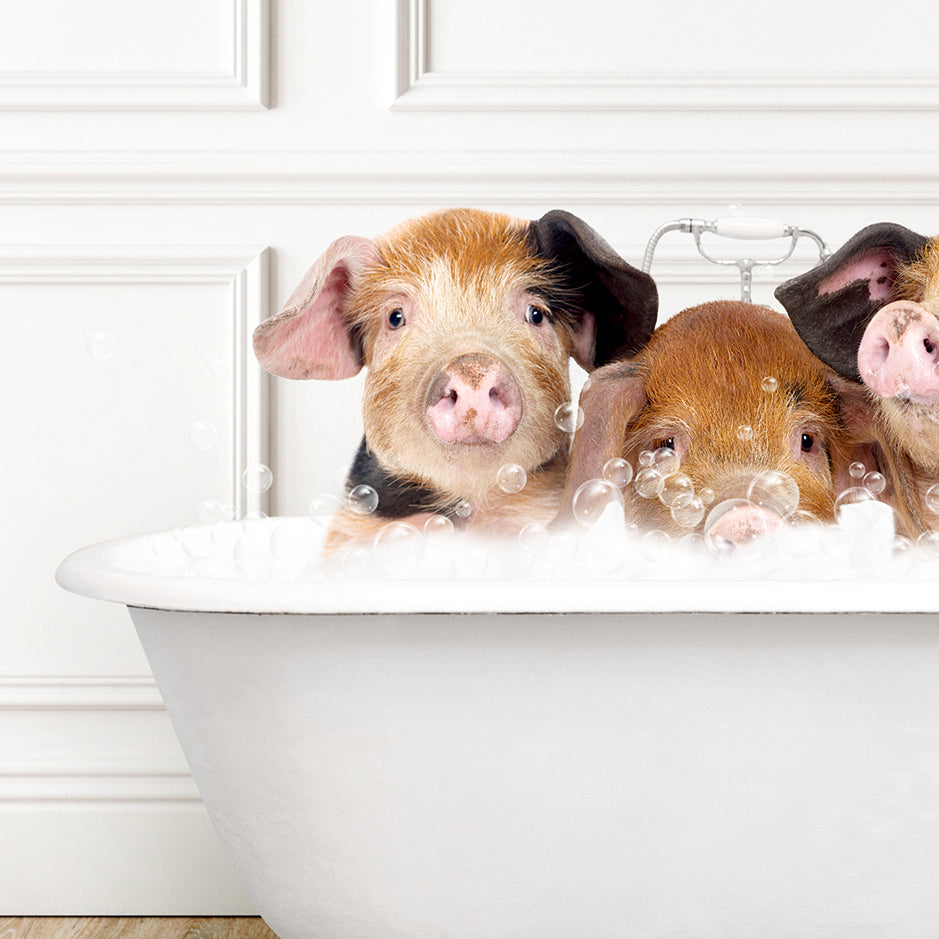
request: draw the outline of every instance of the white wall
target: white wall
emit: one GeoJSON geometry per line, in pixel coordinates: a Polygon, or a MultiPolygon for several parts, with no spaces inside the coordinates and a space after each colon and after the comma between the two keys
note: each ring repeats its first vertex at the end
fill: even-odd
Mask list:
{"type": "MultiPolygon", "coordinates": [[[[535,218],[551,207],[566,207],[587,219],[635,264],[656,225],[676,217],[725,215],[730,204],[817,230],[834,246],[872,220],[895,220],[927,234],[939,230],[939,70],[930,70],[939,9],[907,0],[858,18],[855,4],[794,2],[771,8],[674,0],[645,4],[420,0],[166,0],[157,5],[37,0],[5,9],[0,46],[0,296],[4,459],[0,462],[7,535],[0,550],[0,835],[0,911],[19,914],[247,912],[250,908],[219,852],[124,610],[65,595],[51,577],[65,553],[91,541],[195,521],[206,498],[255,508],[237,482],[246,464],[267,461],[276,474],[267,509],[282,514],[303,513],[312,494],[335,488],[358,438],[358,383],[271,383],[268,396],[244,344],[253,325],[281,304],[314,257],[338,234],[376,234],[404,216],[447,205],[479,205],[535,218]],[[190,433],[197,420],[217,428],[214,446],[197,450],[190,433]],[[100,331],[114,338],[113,356],[95,359],[85,344],[100,331]]],[[[677,234],[662,242],[655,265],[664,316],[694,301],[736,294],[735,275],[704,265],[677,234]]],[[[770,303],[775,279],[812,262],[804,251],[795,266],[756,281],[755,299],[770,303]]]]}

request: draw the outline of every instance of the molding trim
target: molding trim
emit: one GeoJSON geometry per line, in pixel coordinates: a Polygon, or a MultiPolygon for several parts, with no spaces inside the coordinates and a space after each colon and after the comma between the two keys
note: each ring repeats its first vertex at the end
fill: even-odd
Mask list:
{"type": "Polygon", "coordinates": [[[192,776],[186,771],[177,770],[169,761],[32,761],[0,762],[0,805],[5,807],[54,803],[58,809],[64,804],[95,803],[101,808],[123,803],[201,803],[201,798],[192,776]]]}
{"type": "Polygon", "coordinates": [[[269,107],[269,0],[231,0],[234,42],[231,51],[231,68],[222,72],[70,71],[39,70],[21,71],[0,71],[0,110],[48,111],[53,110],[250,110],[269,107]]]}
{"type": "Polygon", "coordinates": [[[918,207],[939,204],[939,169],[931,151],[905,151],[899,164],[896,152],[839,152],[719,151],[697,152],[620,151],[581,153],[574,151],[384,152],[379,159],[367,152],[167,153],[139,152],[0,152],[0,205],[322,205],[531,205],[538,211],[556,205],[634,205],[675,206],[676,217],[694,213],[694,205],[726,205],[732,202],[820,207],[845,205],[918,207]]]}
{"type": "Polygon", "coordinates": [[[235,508],[237,517],[267,509],[268,493],[247,492],[241,481],[244,472],[251,464],[268,464],[269,440],[267,405],[268,383],[266,375],[254,361],[249,339],[254,327],[268,317],[270,249],[201,246],[168,248],[134,247],[85,247],[0,246],[0,283],[25,284],[223,284],[230,288],[230,352],[233,361],[230,418],[233,431],[228,473],[229,501],[235,508]]]}
{"type": "Polygon", "coordinates": [[[398,60],[396,96],[391,106],[392,110],[421,111],[763,111],[935,111],[939,106],[939,72],[774,73],[721,71],[693,72],[654,72],[558,73],[442,72],[433,71],[429,24],[429,0],[398,0],[398,60]]]}
{"type": "Polygon", "coordinates": [[[164,711],[163,701],[153,678],[149,676],[0,676],[0,711],[87,711],[91,710],[118,711],[164,711]]]}

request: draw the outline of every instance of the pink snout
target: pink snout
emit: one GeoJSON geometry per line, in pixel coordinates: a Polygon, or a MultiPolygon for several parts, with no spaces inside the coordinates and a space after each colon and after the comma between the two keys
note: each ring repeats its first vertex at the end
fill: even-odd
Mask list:
{"type": "Polygon", "coordinates": [[[939,394],[939,320],[919,304],[907,301],[896,301],[882,308],[868,324],[858,350],[858,367],[862,379],[872,392],[882,397],[932,398],[939,394]]]}
{"type": "Polygon", "coordinates": [[[521,392],[513,376],[503,363],[493,356],[482,354],[468,354],[454,359],[443,368],[432,383],[426,402],[427,420],[432,433],[444,443],[477,444],[501,443],[510,437],[518,427],[522,412],[521,392]]]}
{"type": "Polygon", "coordinates": [[[719,556],[736,556],[752,548],[766,536],[783,526],[783,519],[773,511],[761,505],[742,499],[731,499],[717,505],[711,512],[705,524],[705,539],[712,551],[719,556]]]}

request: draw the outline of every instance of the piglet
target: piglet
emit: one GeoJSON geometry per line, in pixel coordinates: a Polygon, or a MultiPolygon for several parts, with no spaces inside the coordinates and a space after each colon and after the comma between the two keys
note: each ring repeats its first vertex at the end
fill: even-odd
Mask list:
{"type": "Polygon", "coordinates": [[[377,495],[377,507],[365,516],[350,505],[338,511],[326,540],[327,554],[350,542],[370,540],[388,521],[399,520],[421,526],[430,515],[445,515],[456,524],[485,533],[516,532],[528,522],[547,523],[559,507],[571,434],[554,415],[570,398],[569,365],[571,357],[587,370],[639,349],[653,333],[658,297],[652,278],[625,262],[585,221],[558,209],[533,222],[481,210],[443,210],[410,220],[380,238],[346,237],[333,242],[307,273],[281,313],[261,324],[254,333],[255,354],[263,367],[281,378],[343,380],[366,368],[363,408],[364,435],[347,478],[348,491],[364,485],[377,495]],[[501,468],[508,467],[509,484],[499,485],[501,468]]]}
{"type": "Polygon", "coordinates": [[[848,468],[870,445],[864,398],[807,350],[787,318],[765,307],[734,301],[716,301],[686,309],[660,325],[646,347],[631,359],[612,363],[594,372],[581,400],[586,419],[574,439],[560,523],[583,520],[579,501],[599,479],[615,479],[624,459],[638,471],[624,491],[626,520],[645,530],[662,530],[674,537],[702,532],[717,555],[739,552],[792,518],[833,519],[836,493],[852,484],[848,468]]]}
{"type": "Polygon", "coordinates": [[[932,240],[895,223],[880,223],[863,228],[826,262],[778,287],[776,293],[806,344],[824,361],[850,381],[868,390],[887,438],[886,457],[895,463],[894,474],[905,483],[896,487],[895,508],[907,534],[914,536],[937,525],[935,510],[930,510],[929,489],[939,483],[939,239],[932,240]]]}

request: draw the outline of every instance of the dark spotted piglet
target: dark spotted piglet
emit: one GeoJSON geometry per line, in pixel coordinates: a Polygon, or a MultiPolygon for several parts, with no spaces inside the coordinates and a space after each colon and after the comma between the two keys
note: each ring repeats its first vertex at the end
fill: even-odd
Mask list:
{"type": "Polygon", "coordinates": [[[939,239],[930,239],[895,223],[880,223],[863,228],[826,262],[778,287],[776,293],[806,345],[844,377],[867,390],[888,440],[885,456],[898,480],[894,506],[907,534],[914,536],[939,524],[936,486],[939,481],[939,239]]]}
{"type": "Polygon", "coordinates": [[[371,538],[390,519],[422,524],[435,512],[483,532],[514,533],[529,522],[547,523],[559,508],[570,438],[554,417],[557,409],[570,399],[569,358],[588,370],[641,348],[654,329],[658,298],[652,278],[629,265],[581,219],[559,210],[532,222],[479,210],[443,210],[406,222],[380,238],[341,237],[315,262],[280,314],[260,325],[253,336],[256,355],[264,369],[285,378],[343,379],[367,368],[363,404],[364,436],[346,482],[349,489],[366,484],[378,494],[377,508],[366,517],[347,506],[339,511],[327,536],[326,551],[371,538]],[[521,492],[507,493],[496,481],[501,468],[509,465],[515,489],[523,473],[528,479],[521,492]]]}
{"type": "Polygon", "coordinates": [[[594,372],[581,400],[586,419],[574,438],[561,521],[579,520],[578,491],[608,474],[609,460],[626,460],[639,471],[624,491],[626,520],[645,530],[663,530],[674,537],[704,532],[717,553],[731,553],[780,526],[797,512],[824,521],[833,519],[836,494],[851,485],[850,464],[870,452],[864,398],[807,350],[786,317],[765,307],[734,301],[720,301],[689,308],[661,324],[644,350],[630,360],[610,364],[594,372]],[[653,461],[644,467],[639,455],[645,450],[653,461]]]}

